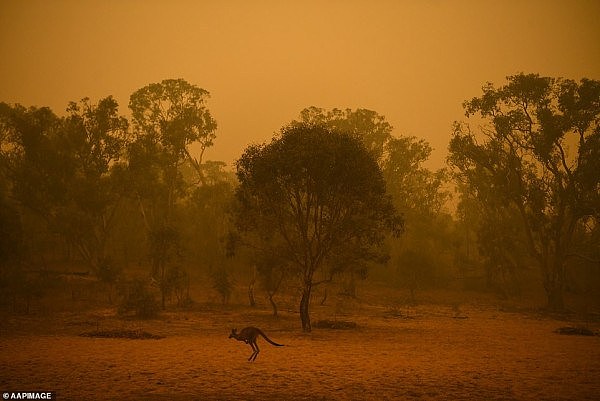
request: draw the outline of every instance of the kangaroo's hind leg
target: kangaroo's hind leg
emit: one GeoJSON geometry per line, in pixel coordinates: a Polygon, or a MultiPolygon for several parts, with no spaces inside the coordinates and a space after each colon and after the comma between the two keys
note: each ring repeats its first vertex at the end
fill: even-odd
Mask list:
{"type": "Polygon", "coordinates": [[[252,361],[255,359],[258,352],[257,349],[258,348],[254,342],[250,341],[248,341],[248,343],[251,347],[253,352],[252,353],[248,359],[248,361],[252,361]]]}
{"type": "Polygon", "coordinates": [[[253,345],[254,353],[251,357],[251,360],[254,361],[257,357],[260,351],[258,346],[256,342],[257,341],[254,341],[250,343],[253,345]]]}

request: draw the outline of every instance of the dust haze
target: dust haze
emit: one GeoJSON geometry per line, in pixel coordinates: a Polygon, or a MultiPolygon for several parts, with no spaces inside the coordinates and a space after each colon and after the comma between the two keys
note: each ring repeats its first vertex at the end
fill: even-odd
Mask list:
{"type": "Polygon", "coordinates": [[[5,1],[0,4],[0,294],[0,391],[7,394],[49,390],[58,399],[594,399],[600,388],[600,101],[599,4],[590,1],[522,2],[429,1],[227,2],[5,1]]]}

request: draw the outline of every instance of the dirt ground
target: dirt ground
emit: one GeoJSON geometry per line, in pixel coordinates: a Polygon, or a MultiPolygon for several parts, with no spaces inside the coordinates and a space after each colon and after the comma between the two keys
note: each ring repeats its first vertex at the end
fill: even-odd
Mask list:
{"type": "MultiPolygon", "coordinates": [[[[278,319],[271,317],[268,309],[204,307],[189,311],[171,311],[151,321],[125,321],[115,318],[112,310],[98,310],[83,314],[63,313],[49,316],[7,317],[2,324],[0,334],[0,391],[55,391],[59,400],[379,400],[391,399],[458,400],[596,400],[600,398],[600,337],[558,335],[553,330],[575,323],[546,316],[502,311],[495,307],[426,305],[398,310],[371,304],[342,317],[357,323],[357,328],[349,330],[315,329],[309,334],[300,333],[297,313],[283,311],[278,319]],[[230,328],[258,325],[275,341],[286,346],[273,347],[260,338],[261,353],[255,362],[247,362],[252,350],[248,345],[228,338],[230,328]],[[97,329],[142,329],[166,338],[142,340],[81,337],[79,333],[97,329]]],[[[313,322],[324,312],[315,307],[313,313],[313,322]]]]}

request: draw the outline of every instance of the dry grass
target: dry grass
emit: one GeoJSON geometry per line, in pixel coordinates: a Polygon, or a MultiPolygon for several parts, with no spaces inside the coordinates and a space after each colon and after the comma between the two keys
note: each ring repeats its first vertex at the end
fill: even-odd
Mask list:
{"type": "MultiPolygon", "coordinates": [[[[297,313],[283,312],[279,319],[270,317],[268,309],[228,308],[205,306],[196,310],[164,313],[160,319],[148,321],[126,321],[117,319],[110,309],[77,314],[8,318],[4,320],[0,338],[0,390],[55,390],[60,400],[326,400],[397,399],[489,400],[594,400],[600,395],[600,336],[560,336],[554,330],[575,323],[540,315],[504,312],[493,306],[430,303],[411,307],[394,307],[363,302],[356,303],[338,319],[357,322],[357,328],[348,330],[315,329],[309,334],[300,333],[297,313]],[[260,326],[273,340],[287,346],[273,347],[261,339],[259,345],[262,351],[254,363],[247,362],[252,350],[248,345],[227,338],[231,327],[260,326]],[[95,330],[141,330],[167,338],[156,340],[80,337],[81,333],[95,330]]],[[[332,318],[332,310],[314,306],[313,321],[332,318]]]]}

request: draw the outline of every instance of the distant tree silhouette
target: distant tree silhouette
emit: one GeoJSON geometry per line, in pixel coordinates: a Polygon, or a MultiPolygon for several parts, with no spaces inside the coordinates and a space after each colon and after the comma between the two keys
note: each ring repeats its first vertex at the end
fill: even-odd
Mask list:
{"type": "Polygon", "coordinates": [[[135,140],[129,148],[129,178],[132,185],[132,192],[138,201],[149,241],[152,265],[151,276],[159,282],[162,290],[162,303],[164,308],[170,267],[180,254],[180,229],[175,219],[175,210],[179,200],[186,195],[186,183],[181,171],[187,163],[197,172],[197,182],[202,183],[205,178],[202,163],[203,152],[212,145],[217,125],[205,103],[209,95],[207,91],[189,83],[182,79],[169,79],[148,85],[131,94],[129,106],[132,112],[135,140]],[[197,160],[188,149],[193,143],[200,146],[200,156],[197,160]]]}
{"type": "MultiPolygon", "coordinates": [[[[322,124],[332,129],[348,133],[362,142],[377,161],[383,172],[388,193],[392,196],[394,204],[406,221],[406,231],[400,240],[392,241],[391,264],[397,265],[396,272],[401,286],[409,286],[413,295],[417,286],[423,286],[434,281],[433,266],[440,270],[441,256],[450,246],[448,223],[451,219],[442,212],[449,195],[444,186],[448,179],[447,170],[431,171],[423,166],[430,156],[433,148],[424,140],[410,136],[394,135],[392,126],[384,117],[375,111],[361,108],[353,110],[336,108],[329,110],[312,106],[301,111],[299,119],[291,124],[322,124]],[[429,259],[430,263],[418,263],[429,259]]],[[[348,277],[345,291],[349,295],[355,295],[355,276],[366,277],[360,266],[355,269],[346,269],[348,277]]]]}
{"type": "Polygon", "coordinates": [[[74,248],[96,273],[106,258],[106,244],[113,230],[115,212],[123,195],[119,187],[117,175],[127,140],[128,120],[118,115],[118,103],[111,97],[107,97],[94,105],[86,98],[79,103],[71,102],[67,110],[68,116],[59,119],[49,108],[25,108],[20,105],[4,107],[2,118],[9,134],[3,153],[5,172],[12,183],[11,190],[12,196],[23,206],[43,220],[51,232],[58,233],[70,246],[74,248]]]}
{"type": "MultiPolygon", "coordinates": [[[[449,148],[450,152],[449,161],[471,197],[479,202],[482,212],[489,215],[492,220],[501,213],[516,215],[520,223],[518,227],[526,243],[529,253],[541,271],[549,308],[557,310],[564,307],[563,294],[566,282],[566,260],[572,249],[574,235],[584,222],[591,220],[597,225],[600,213],[600,82],[587,79],[578,82],[523,73],[507,77],[507,84],[497,88],[490,83],[483,87],[483,95],[463,103],[467,116],[478,114],[487,123],[478,134],[473,132],[467,124],[456,123],[449,148]]],[[[504,252],[510,253],[511,249],[507,247],[504,252]]]]}
{"type": "Polygon", "coordinates": [[[292,125],[297,124],[301,124],[324,125],[331,129],[346,133],[359,139],[372,154],[379,163],[384,158],[385,148],[388,142],[392,137],[392,133],[393,127],[386,121],[385,117],[379,114],[375,111],[361,108],[354,110],[348,108],[343,110],[336,108],[329,110],[312,106],[304,109],[300,113],[300,120],[292,122],[292,125]]]}

